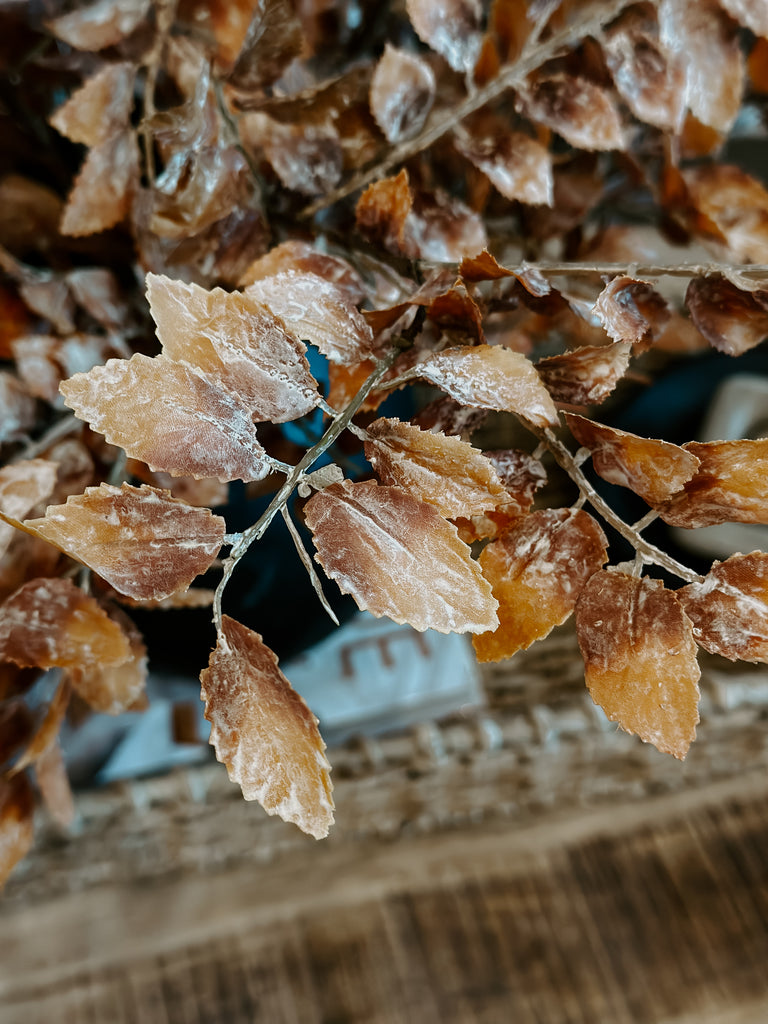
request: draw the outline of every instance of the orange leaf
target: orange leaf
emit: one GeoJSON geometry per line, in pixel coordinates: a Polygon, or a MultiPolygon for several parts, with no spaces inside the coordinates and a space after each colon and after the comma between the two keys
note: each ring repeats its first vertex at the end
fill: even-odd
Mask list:
{"type": "Polygon", "coordinates": [[[74,666],[69,673],[73,687],[80,697],[96,712],[116,715],[128,710],[141,709],[145,701],[145,692],[147,677],[147,652],[141,636],[130,618],[116,606],[110,606],[108,610],[110,620],[121,632],[129,647],[128,658],[119,664],[106,664],[91,662],[74,666]]]}
{"type": "Polygon", "coordinates": [[[124,483],[120,488],[105,484],[87,489],[84,494],[68,497],[66,504],[48,507],[44,518],[27,521],[37,533],[98,573],[120,593],[133,598],[160,600],[179,590],[186,590],[194,578],[208,569],[221,548],[226,530],[225,521],[208,510],[190,506],[171,497],[169,493],[144,485],[138,488],[124,483]]]}
{"type": "Polygon", "coordinates": [[[214,477],[221,481],[240,479],[247,481],[262,480],[270,471],[270,463],[256,438],[255,430],[247,409],[236,396],[226,392],[190,368],[161,355],[152,359],[138,353],[129,360],[114,359],[83,374],[78,374],[61,384],[60,389],[68,406],[110,442],[124,448],[129,456],[140,459],[154,469],[201,478],[214,477]]]}
{"type": "Polygon", "coordinates": [[[636,734],[662,751],[683,760],[694,737],[698,721],[699,675],[692,625],[673,592],[665,589],[659,580],[635,577],[612,571],[599,571],[587,583],[576,605],[577,634],[586,669],[586,682],[593,700],[626,731],[636,734]]]}
{"type": "Polygon", "coordinates": [[[305,517],[317,547],[316,559],[344,593],[351,594],[360,608],[421,630],[431,628],[441,632],[478,632],[497,626],[496,604],[476,562],[472,560],[469,549],[458,537],[456,528],[444,520],[435,508],[396,488],[381,486],[372,481],[357,483],[346,481],[332,485],[314,495],[305,506],[305,517]]]}
{"type": "Polygon", "coordinates": [[[630,342],[616,342],[605,346],[584,346],[569,352],[541,359],[536,364],[536,368],[545,386],[554,400],[562,403],[578,405],[599,404],[611,393],[628,368],[632,350],[630,342]]]}
{"type": "Polygon", "coordinates": [[[499,538],[485,546],[478,561],[499,603],[499,625],[496,630],[472,637],[479,662],[499,661],[543,638],[556,626],[562,624],[572,613],[581,590],[592,574],[599,570],[607,558],[607,540],[597,522],[584,511],[569,509],[546,509],[516,519],[499,538]]]}
{"type": "Polygon", "coordinates": [[[317,720],[279,669],[276,656],[263,642],[261,636],[225,615],[220,636],[207,668],[201,674],[201,696],[205,703],[205,716],[211,723],[210,743],[214,746],[217,758],[226,765],[230,779],[241,786],[245,799],[258,801],[265,810],[297,825],[304,831],[318,839],[326,836],[333,821],[333,805],[330,766],[324,754],[325,746],[317,728],[317,720]]]}
{"type": "Polygon", "coordinates": [[[0,886],[4,885],[13,868],[27,853],[31,847],[33,838],[34,797],[31,785],[26,775],[20,774],[9,778],[0,778],[0,886]]]}

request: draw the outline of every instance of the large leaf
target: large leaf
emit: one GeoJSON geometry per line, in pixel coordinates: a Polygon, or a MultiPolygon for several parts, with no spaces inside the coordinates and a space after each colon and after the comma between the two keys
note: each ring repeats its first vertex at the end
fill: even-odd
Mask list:
{"type": "Polygon", "coordinates": [[[221,635],[207,667],[201,674],[201,696],[205,703],[205,716],[211,723],[210,743],[214,746],[217,758],[226,765],[230,779],[240,785],[246,800],[257,800],[265,810],[295,824],[318,839],[326,836],[333,821],[333,806],[330,767],[324,753],[325,745],[317,729],[317,720],[280,670],[275,656],[259,635],[227,616],[223,617],[221,635]]]}
{"type": "Polygon", "coordinates": [[[371,481],[356,483],[346,481],[330,486],[314,495],[305,506],[306,523],[313,532],[317,553],[316,558],[344,593],[351,594],[360,608],[422,630],[429,628],[442,632],[480,632],[497,626],[496,602],[467,546],[460,540],[455,527],[445,521],[433,507],[394,487],[381,486],[371,481]]]}
{"type": "Polygon", "coordinates": [[[583,590],[576,607],[577,636],[585,664],[587,685],[593,699],[612,721],[663,751],[683,759],[693,739],[698,721],[699,675],[692,625],[674,594],[658,580],[635,577],[613,571],[600,571],[591,577],[583,590]]]}

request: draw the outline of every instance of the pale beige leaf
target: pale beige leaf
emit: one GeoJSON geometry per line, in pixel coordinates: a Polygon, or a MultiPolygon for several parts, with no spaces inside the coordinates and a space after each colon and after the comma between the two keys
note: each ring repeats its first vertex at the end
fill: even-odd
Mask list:
{"type": "Polygon", "coordinates": [[[480,54],[483,38],[483,5],[480,0],[441,0],[437,3],[432,0],[406,0],[406,10],[413,26],[420,39],[443,57],[456,72],[471,72],[480,54]]]}
{"type": "Polygon", "coordinates": [[[585,346],[563,354],[543,358],[537,362],[536,369],[553,399],[558,402],[577,405],[599,404],[612,393],[616,385],[626,372],[632,353],[631,342],[616,342],[606,346],[585,346]]]}
{"type": "Polygon", "coordinates": [[[31,847],[33,839],[34,796],[31,784],[24,773],[8,778],[0,778],[0,886],[3,886],[14,867],[27,853],[31,847]]]}
{"type": "Polygon", "coordinates": [[[499,603],[499,627],[494,631],[473,636],[473,643],[479,662],[501,661],[548,635],[554,627],[563,623],[572,613],[581,590],[591,576],[602,567],[607,558],[607,540],[597,522],[583,510],[547,508],[516,519],[499,538],[485,546],[479,558],[479,564],[499,603]]]}
{"type": "Polygon", "coordinates": [[[724,164],[703,164],[684,171],[684,177],[691,201],[717,239],[725,242],[736,261],[745,262],[768,263],[768,192],[762,182],[735,166],[724,164]]]}
{"type": "Polygon", "coordinates": [[[666,590],[660,580],[635,577],[616,572],[599,571],[587,582],[576,605],[577,636],[585,664],[587,686],[594,701],[626,731],[635,734],[663,751],[683,760],[695,735],[698,721],[699,673],[691,623],[673,592],[666,590]]]}
{"type": "Polygon", "coordinates": [[[306,346],[286,331],[284,324],[263,304],[238,292],[229,293],[217,287],[209,291],[195,285],[153,274],[147,274],[147,296],[164,354],[173,360],[187,363],[202,370],[206,376],[237,396],[256,419],[283,422],[297,418],[311,411],[318,403],[317,383],[312,376],[305,356],[306,346]]]}
{"type": "Polygon", "coordinates": [[[670,316],[669,307],[661,295],[649,283],[627,276],[619,276],[610,281],[599,295],[593,308],[612,340],[636,343],[654,338],[660,333],[670,316]]]}
{"type": "Polygon", "coordinates": [[[422,127],[434,102],[436,86],[435,74],[429,64],[419,56],[394,47],[386,42],[384,53],[377,64],[372,77],[370,91],[370,107],[376,122],[391,144],[416,134],[422,127]]]}
{"type": "Polygon", "coordinates": [[[119,664],[109,664],[94,662],[73,666],[69,672],[69,678],[77,694],[96,712],[115,715],[134,709],[140,710],[144,708],[147,677],[147,652],[142,637],[129,617],[118,607],[111,604],[108,608],[109,621],[120,630],[128,645],[128,658],[119,664]]]}
{"type": "Polygon", "coordinates": [[[502,125],[482,133],[478,127],[471,131],[465,126],[456,129],[454,141],[457,149],[488,178],[501,195],[508,199],[532,205],[553,205],[553,185],[552,156],[542,143],[523,132],[504,130],[502,125]]]}
{"type": "Polygon", "coordinates": [[[768,37],[768,4],[763,0],[719,0],[721,6],[735,19],[742,25],[748,28],[757,36],[768,37]]]}
{"type": "Polygon", "coordinates": [[[48,506],[44,518],[27,521],[38,534],[95,571],[121,594],[137,599],[162,600],[177,591],[187,589],[194,578],[208,569],[220,550],[226,530],[225,520],[203,508],[195,508],[171,497],[169,493],[144,485],[138,488],[124,483],[120,488],[105,484],[87,489],[84,494],[69,497],[64,505],[48,506]]]}
{"type": "Polygon", "coordinates": [[[118,130],[127,126],[133,103],[133,88],[136,72],[135,66],[127,61],[107,65],[94,75],[87,79],[50,118],[51,125],[71,141],[93,147],[105,143],[118,130]]]}
{"type": "Polygon", "coordinates": [[[522,354],[500,346],[480,345],[478,346],[448,349],[428,356],[415,367],[414,373],[432,382],[464,405],[517,413],[541,428],[558,423],[557,412],[550,396],[532,364],[522,354]]]}
{"type": "Polygon", "coordinates": [[[71,11],[56,18],[48,23],[48,27],[55,36],[77,49],[95,51],[117,44],[126,36],[133,32],[146,18],[150,5],[150,0],[97,0],[93,4],[84,6],[80,5],[71,11]]]}
{"type": "Polygon", "coordinates": [[[129,360],[113,359],[85,374],[78,374],[61,384],[60,389],[67,405],[111,443],[124,448],[129,456],[145,461],[150,467],[180,476],[187,475],[197,478],[214,477],[221,481],[240,479],[250,481],[263,479],[270,471],[270,462],[258,441],[248,410],[235,395],[223,390],[190,368],[160,355],[152,359],[137,353],[129,360]]]}
{"type": "Polygon", "coordinates": [[[279,669],[276,657],[258,634],[225,615],[220,636],[207,668],[201,674],[201,697],[205,702],[205,716],[211,723],[210,741],[219,760],[226,765],[230,779],[241,786],[245,799],[258,801],[265,810],[297,825],[304,831],[318,839],[326,836],[333,821],[333,806],[330,766],[324,754],[325,745],[318,731],[316,718],[279,669]]]}
{"type": "Polygon", "coordinates": [[[291,239],[276,246],[250,264],[239,282],[239,287],[244,287],[257,281],[287,271],[295,271],[299,273],[311,273],[333,284],[342,291],[353,304],[360,303],[366,294],[363,280],[350,263],[341,257],[320,251],[308,243],[297,239],[291,239]]]}
{"type": "Polygon", "coordinates": [[[560,72],[552,74],[540,74],[531,81],[523,94],[524,107],[528,116],[558,133],[575,148],[587,150],[623,150],[627,145],[619,112],[612,96],[607,90],[586,79],[560,72]]]}
{"type": "Polygon", "coordinates": [[[370,481],[359,483],[345,481],[318,492],[307,503],[304,514],[317,548],[316,559],[344,593],[351,594],[360,608],[421,630],[431,628],[441,632],[478,632],[497,626],[496,602],[468,548],[459,538],[455,527],[445,521],[433,506],[419,501],[398,488],[382,486],[370,481]]]}
{"type": "Polygon", "coordinates": [[[422,430],[400,420],[381,418],[368,425],[365,452],[382,484],[396,486],[408,491],[414,498],[433,504],[444,517],[469,516],[495,507],[509,498],[490,461],[468,443],[457,438],[422,430]]]}
{"type": "Polygon", "coordinates": [[[62,218],[60,229],[63,235],[82,236],[97,233],[113,227],[124,219],[130,211],[132,199],[138,185],[139,175],[139,153],[135,135],[132,129],[128,128],[112,136],[106,141],[90,150],[69,194],[62,218]]]}
{"type": "Polygon", "coordinates": [[[66,829],[72,824],[75,816],[75,804],[60,744],[56,739],[36,761],[34,767],[35,779],[48,811],[60,827],[66,829]]]}
{"type": "MultiPolygon", "coordinates": [[[[12,463],[0,469],[0,511],[19,521],[39,503],[47,499],[52,493],[57,481],[57,467],[55,462],[45,459],[32,459],[12,463]]],[[[14,534],[14,528],[6,523],[0,523],[0,558],[4,554],[14,534]]]]}
{"type": "Polygon", "coordinates": [[[686,291],[685,302],[695,326],[714,348],[731,356],[738,356],[760,344],[768,335],[768,289],[742,289],[721,275],[693,278],[686,291]]]}

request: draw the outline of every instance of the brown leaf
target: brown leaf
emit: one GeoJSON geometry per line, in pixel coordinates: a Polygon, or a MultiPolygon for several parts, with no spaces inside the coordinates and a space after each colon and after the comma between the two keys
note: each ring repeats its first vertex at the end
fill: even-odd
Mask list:
{"type": "Polygon", "coordinates": [[[742,290],[720,274],[705,278],[701,277],[692,279],[686,292],[685,301],[694,324],[714,348],[731,356],[738,356],[761,343],[768,335],[768,290],[742,290]]]}
{"type": "Polygon", "coordinates": [[[316,559],[344,593],[351,594],[360,608],[421,630],[431,628],[443,633],[487,630],[497,625],[494,599],[467,547],[459,539],[455,528],[444,520],[435,508],[396,488],[381,486],[372,481],[357,483],[348,481],[330,486],[314,495],[305,505],[305,517],[317,547],[316,559]]]}
{"type": "Polygon", "coordinates": [[[84,82],[50,118],[51,125],[71,141],[93,147],[104,144],[119,130],[127,127],[133,105],[133,90],[136,73],[136,67],[127,61],[107,65],[84,82]]]}
{"type": "Polygon", "coordinates": [[[363,316],[339,287],[313,273],[302,273],[295,271],[285,271],[257,281],[246,288],[244,295],[268,308],[299,336],[308,340],[332,361],[350,365],[356,364],[371,355],[373,335],[363,316]]]}
{"type": "Polygon", "coordinates": [[[75,302],[66,281],[60,277],[54,277],[47,280],[25,282],[20,287],[20,293],[27,307],[33,312],[50,321],[54,329],[61,334],[68,334],[75,331],[75,302]]]}
{"type": "Polygon", "coordinates": [[[16,681],[11,678],[9,670],[22,671],[8,663],[2,663],[2,679],[0,683],[0,774],[7,774],[10,761],[20,750],[28,744],[34,733],[35,720],[25,700],[13,695],[16,688],[16,681]]]}
{"type": "Polygon", "coordinates": [[[512,131],[501,121],[486,120],[469,125],[460,126],[455,132],[454,143],[461,154],[483,173],[504,198],[532,205],[553,205],[552,155],[542,143],[523,132],[512,131]]]}
{"type": "Polygon", "coordinates": [[[472,637],[479,662],[500,661],[548,635],[551,630],[565,621],[573,611],[580,592],[587,581],[607,560],[607,540],[597,522],[584,511],[571,509],[548,509],[521,516],[496,540],[486,545],[479,558],[479,564],[499,603],[499,625],[496,630],[472,637]]]}
{"type": "MultiPolygon", "coordinates": [[[[229,78],[229,82],[236,90],[251,92],[261,90],[275,82],[294,58],[301,54],[303,43],[303,35],[300,21],[290,0],[258,0],[252,7],[251,19],[241,49],[229,78]]],[[[226,13],[231,5],[228,3],[223,6],[226,13]]]]}
{"type": "Polygon", "coordinates": [[[94,661],[73,666],[69,673],[69,678],[79,697],[98,713],[117,715],[129,710],[143,708],[147,678],[147,652],[142,637],[129,617],[113,604],[108,609],[108,621],[119,630],[128,648],[128,657],[117,665],[94,661]]]}
{"type": "Polygon", "coordinates": [[[4,885],[14,867],[30,850],[33,839],[34,794],[30,783],[26,775],[22,774],[7,778],[0,778],[0,886],[4,885]]]}
{"type": "Polygon", "coordinates": [[[560,72],[552,74],[540,74],[534,77],[522,95],[526,114],[532,119],[554,130],[575,148],[587,150],[622,150],[626,148],[626,141],[619,112],[610,93],[591,81],[560,72]]]}
{"type": "Polygon", "coordinates": [[[448,396],[443,396],[428,404],[421,411],[411,418],[411,422],[420,429],[435,432],[441,432],[447,435],[456,435],[467,441],[472,433],[482,425],[488,414],[483,410],[467,408],[448,396]]]}
{"type": "Polygon", "coordinates": [[[514,501],[522,513],[528,511],[533,503],[535,492],[546,482],[547,474],[540,461],[526,452],[513,449],[500,449],[482,452],[492,464],[507,493],[514,501]]]}
{"type": "Polygon", "coordinates": [[[160,355],[152,359],[137,353],[129,360],[110,360],[104,365],[63,382],[60,389],[68,406],[112,443],[124,448],[129,456],[145,461],[151,468],[196,478],[213,477],[222,481],[241,479],[247,481],[263,479],[270,471],[270,463],[257,440],[248,409],[237,398],[187,367],[160,355]]]}
{"type": "Polygon", "coordinates": [[[521,354],[499,346],[481,345],[470,348],[454,348],[430,355],[416,365],[414,372],[435,384],[464,405],[517,413],[541,428],[558,423],[557,412],[550,396],[532,364],[521,354]]]}
{"type": "Polygon", "coordinates": [[[47,26],[54,36],[77,49],[95,51],[114,45],[133,32],[146,18],[150,5],[150,0],[96,0],[94,4],[79,7],[48,22],[47,26]]]}
{"type": "Polygon", "coordinates": [[[693,623],[693,634],[697,643],[710,653],[721,655],[733,661],[768,662],[768,553],[756,551],[746,555],[736,554],[722,562],[716,562],[703,581],[692,583],[679,589],[676,594],[683,608],[693,623]]]}
{"type": "Polygon", "coordinates": [[[768,472],[768,439],[753,440],[699,442],[688,442],[683,447],[701,461],[696,473],[683,489],[658,506],[659,515],[670,525],[693,528],[727,522],[768,523],[768,497],[766,493],[765,482],[768,472]]]}
{"type": "Polygon", "coordinates": [[[57,740],[68,707],[71,694],[71,689],[68,681],[64,679],[59,685],[53,697],[49,702],[42,720],[22,754],[16,762],[13,768],[13,774],[21,771],[38,760],[57,740]]]}
{"type": "Polygon", "coordinates": [[[340,138],[334,128],[328,125],[296,124],[283,124],[262,114],[251,114],[250,138],[257,136],[265,155],[282,183],[287,188],[309,197],[319,196],[331,190],[340,182],[344,167],[344,156],[340,138]]]}
{"type": "Polygon", "coordinates": [[[91,149],[73,185],[64,210],[60,228],[62,234],[73,236],[89,235],[109,229],[122,221],[129,213],[133,196],[138,186],[139,174],[139,153],[134,131],[129,128],[114,135],[107,141],[91,149]]]}
{"type": "Polygon", "coordinates": [[[419,56],[394,47],[386,42],[384,53],[377,63],[371,82],[370,95],[370,107],[376,122],[390,143],[395,143],[418,133],[423,126],[434,102],[436,86],[435,76],[429,64],[419,56]]]}
{"type": "Polygon", "coordinates": [[[480,0],[443,0],[437,4],[432,0],[406,0],[407,13],[419,38],[443,57],[456,72],[472,72],[480,53],[483,40],[483,6],[480,0]]]}
{"type": "Polygon", "coordinates": [[[748,28],[757,36],[768,37],[768,8],[762,0],[719,0],[721,6],[736,20],[743,26],[748,28]]]}
{"type": "Polygon", "coordinates": [[[605,346],[585,346],[563,354],[544,358],[537,362],[536,369],[549,393],[556,402],[578,405],[598,404],[605,400],[625,374],[632,354],[631,342],[616,342],[605,346]]]}
{"type": "Polygon", "coordinates": [[[612,340],[636,343],[655,338],[660,333],[670,316],[670,311],[665,299],[648,283],[625,275],[612,279],[598,296],[593,308],[612,340]]]}
{"type": "Polygon", "coordinates": [[[691,452],[666,441],[646,438],[598,423],[578,415],[566,413],[565,418],[572,433],[580,444],[590,449],[595,471],[605,480],[631,489],[652,506],[662,502],[681,489],[696,474],[699,464],[697,458],[691,452]]]}
{"type": "Polygon", "coordinates": [[[13,344],[13,351],[18,373],[32,395],[45,400],[58,408],[64,407],[59,392],[59,386],[63,380],[77,372],[85,372],[94,366],[103,364],[108,358],[125,355],[125,348],[109,336],[77,332],[62,338],[50,335],[34,334],[17,339],[13,344]]]}
{"type": "Polygon", "coordinates": [[[186,363],[203,371],[207,378],[233,394],[247,407],[253,418],[278,422],[295,419],[312,410],[318,402],[317,383],[312,376],[305,356],[306,346],[286,330],[284,322],[254,294],[229,293],[217,288],[208,291],[198,286],[152,274],[147,274],[147,296],[164,354],[173,360],[186,363]]]}
{"type": "Polygon", "coordinates": [[[762,183],[735,166],[718,164],[705,165],[684,171],[684,178],[690,200],[705,220],[700,230],[725,242],[736,261],[763,263],[768,262],[768,192],[762,183]]]}
{"type": "Polygon", "coordinates": [[[434,298],[427,307],[427,317],[448,336],[458,335],[459,340],[480,344],[486,340],[482,324],[482,313],[479,307],[467,290],[463,283],[459,281],[456,285],[434,298]]]}
{"type": "Polygon", "coordinates": [[[35,779],[48,811],[60,827],[67,829],[72,823],[75,816],[75,808],[73,796],[59,742],[55,741],[37,760],[34,767],[35,779]]]}
{"type": "Polygon", "coordinates": [[[427,431],[398,420],[381,418],[371,423],[367,429],[368,438],[365,442],[365,454],[383,484],[396,486],[408,491],[414,498],[433,504],[444,517],[467,516],[493,508],[509,499],[492,465],[479,451],[461,439],[427,431]]]}
{"type": "Polygon", "coordinates": [[[205,716],[211,723],[210,743],[214,746],[217,758],[226,765],[230,779],[241,786],[245,799],[258,801],[265,810],[297,825],[304,831],[318,839],[326,836],[333,821],[333,806],[330,766],[324,754],[325,745],[318,731],[316,718],[279,669],[276,656],[263,642],[261,636],[224,615],[221,634],[208,666],[201,674],[201,696],[205,703],[205,716]]]}
{"type": "Polygon", "coordinates": [[[539,298],[549,295],[552,289],[548,281],[535,266],[529,266],[523,265],[513,270],[501,266],[495,258],[486,249],[475,256],[462,259],[459,269],[459,275],[467,282],[478,282],[513,277],[530,295],[539,298]]]}
{"type": "Polygon", "coordinates": [[[24,436],[27,431],[34,426],[36,418],[36,406],[34,400],[26,388],[18,378],[5,371],[0,371],[0,443],[18,439],[24,436]]]}
{"type": "Polygon", "coordinates": [[[178,590],[187,590],[193,579],[208,569],[221,548],[226,530],[225,521],[208,510],[195,508],[172,498],[169,493],[144,485],[137,489],[125,483],[120,488],[105,484],[89,488],[82,495],[70,496],[64,505],[48,506],[44,518],[26,522],[41,536],[95,571],[121,594],[137,599],[162,600],[178,590]]]}
{"type": "MultiPolygon", "coordinates": [[[[39,503],[47,499],[51,494],[56,483],[57,468],[55,463],[46,459],[32,459],[10,464],[0,469],[0,511],[17,520],[21,520],[39,503]]],[[[6,523],[0,523],[0,558],[4,554],[14,534],[14,528],[6,523]]]]}
{"type": "Polygon", "coordinates": [[[406,221],[412,209],[413,201],[407,171],[403,168],[396,177],[382,179],[373,183],[363,192],[356,206],[356,222],[360,231],[373,241],[381,242],[390,251],[405,254],[407,243],[405,232],[406,221]]]}
{"type": "Polygon", "coordinates": [[[28,581],[6,600],[0,609],[0,659],[12,661],[23,667],[66,668],[90,664],[114,665],[123,663],[129,656],[128,642],[122,631],[107,615],[94,599],[84,593],[66,578],[41,578],[28,581]]]}
{"type": "Polygon", "coordinates": [[[282,243],[251,263],[238,283],[241,288],[263,279],[275,276],[286,271],[293,271],[313,274],[332,284],[344,293],[348,300],[354,304],[361,302],[365,295],[365,288],[361,277],[351,264],[341,257],[321,252],[308,243],[294,238],[282,243]]]}
{"type": "Polygon", "coordinates": [[[588,581],[576,605],[576,621],[578,640],[585,663],[587,685],[593,700],[604,710],[609,719],[664,752],[683,760],[693,739],[698,721],[699,671],[691,623],[674,594],[664,588],[660,580],[637,578],[613,571],[599,571],[588,581]]]}

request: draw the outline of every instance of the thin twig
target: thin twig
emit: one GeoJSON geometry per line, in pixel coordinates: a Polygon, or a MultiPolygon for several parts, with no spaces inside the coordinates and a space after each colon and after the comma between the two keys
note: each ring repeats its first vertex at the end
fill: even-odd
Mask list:
{"type": "Polygon", "coordinates": [[[140,130],[144,143],[147,178],[151,187],[155,184],[156,170],[154,156],[154,140],[150,123],[156,112],[154,100],[159,72],[167,40],[175,19],[176,7],[176,0],[161,0],[156,7],[156,31],[154,40],[145,65],[147,71],[144,88],[142,124],[140,130]]]}
{"type": "Polygon", "coordinates": [[[22,450],[16,453],[9,462],[13,463],[35,458],[39,453],[44,451],[57,441],[75,432],[83,427],[83,422],[75,417],[73,413],[63,417],[54,423],[39,439],[26,445],[22,450]]]}
{"type": "Polygon", "coordinates": [[[302,539],[286,505],[283,505],[280,510],[281,514],[290,534],[297,552],[309,576],[313,587],[324,609],[337,627],[340,623],[323,591],[321,582],[311,558],[304,545],[302,539]]]}

